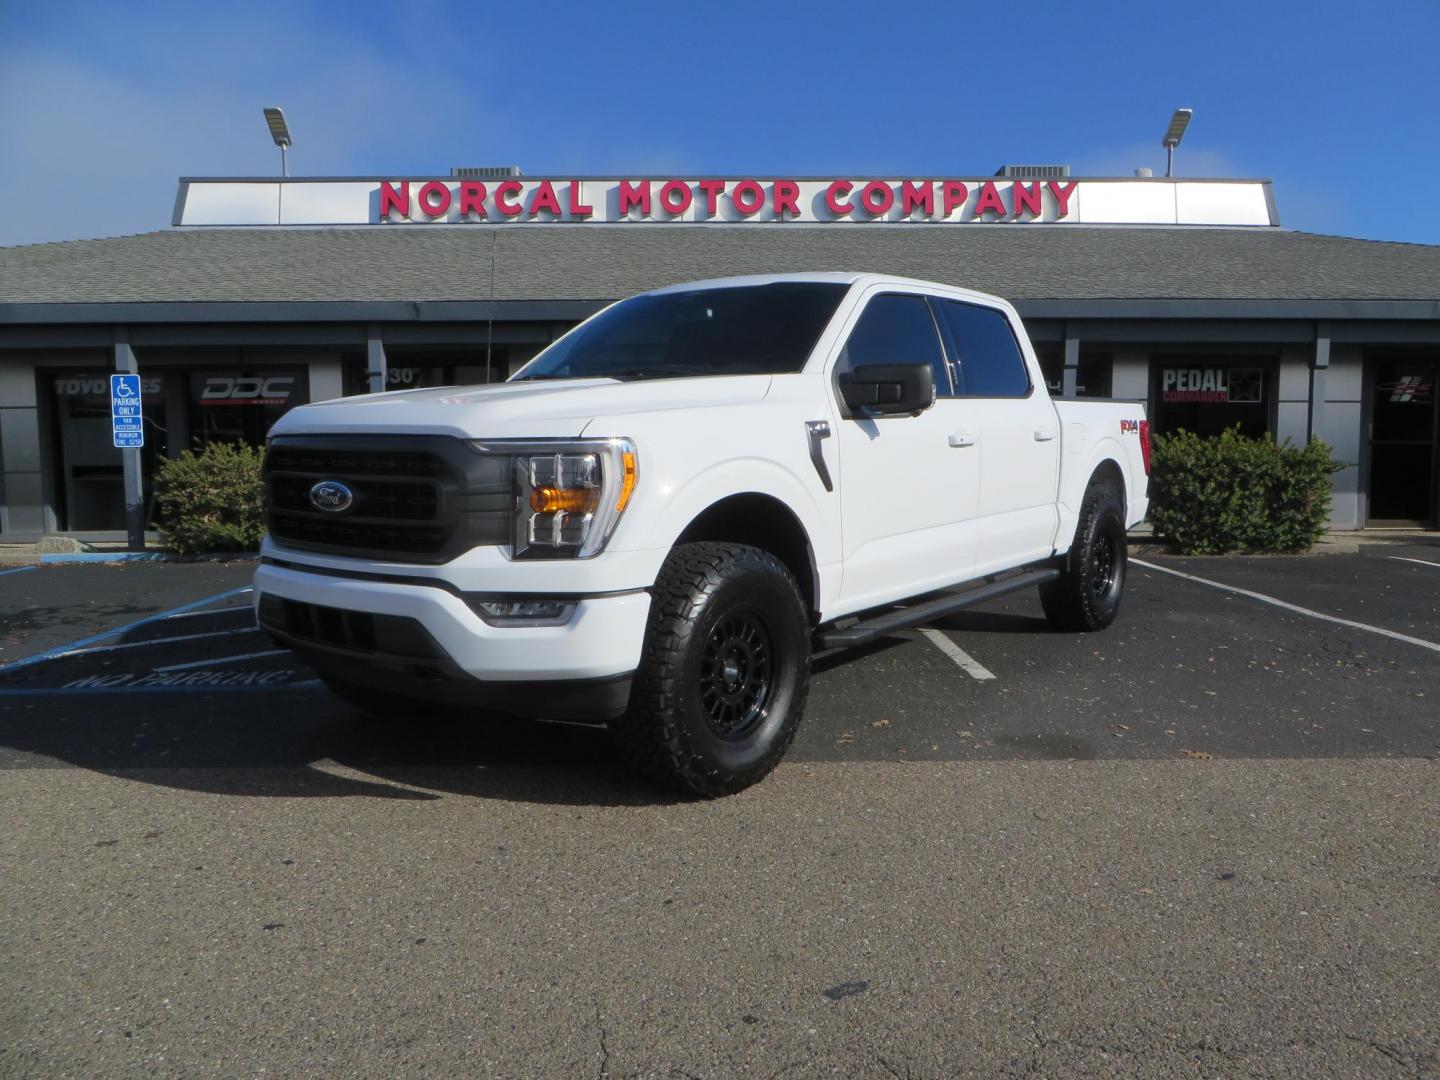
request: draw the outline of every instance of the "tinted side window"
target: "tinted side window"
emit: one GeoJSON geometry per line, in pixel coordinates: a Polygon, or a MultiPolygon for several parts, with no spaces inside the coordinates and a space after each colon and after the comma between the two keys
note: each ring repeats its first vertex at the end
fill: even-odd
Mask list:
{"type": "Polygon", "coordinates": [[[934,323],[924,297],[908,294],[883,294],[870,300],[850,335],[839,359],[836,371],[847,372],[859,365],[875,363],[929,363],[933,370],[937,396],[949,396],[950,388],[947,367],[934,323]]]}
{"type": "Polygon", "coordinates": [[[1030,388],[1030,381],[1019,347],[1006,316],[999,310],[956,301],[945,301],[941,305],[957,351],[960,396],[977,397],[1025,397],[1030,388]]]}

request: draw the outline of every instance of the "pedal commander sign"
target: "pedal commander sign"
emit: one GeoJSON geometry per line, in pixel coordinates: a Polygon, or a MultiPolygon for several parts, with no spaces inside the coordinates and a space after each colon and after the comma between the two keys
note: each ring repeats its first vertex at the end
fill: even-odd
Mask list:
{"type": "Polygon", "coordinates": [[[370,225],[596,223],[807,223],[1066,224],[1071,223],[1253,225],[1277,225],[1266,181],[1177,181],[1165,179],[1028,180],[938,177],[561,177],[488,180],[452,178],[294,179],[181,180],[174,225],[370,225]]]}
{"type": "Polygon", "coordinates": [[[1182,402],[1206,404],[1231,403],[1261,403],[1263,395],[1263,373],[1260,369],[1240,368],[1172,368],[1163,369],[1161,375],[1161,401],[1166,402],[1182,402]]]}

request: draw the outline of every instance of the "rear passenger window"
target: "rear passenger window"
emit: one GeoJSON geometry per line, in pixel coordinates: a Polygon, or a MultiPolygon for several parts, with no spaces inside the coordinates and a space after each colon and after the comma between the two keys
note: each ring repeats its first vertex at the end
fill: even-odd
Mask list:
{"type": "Polygon", "coordinates": [[[838,361],[836,372],[848,372],[858,365],[877,363],[929,363],[933,370],[937,397],[949,396],[951,391],[947,367],[935,324],[925,298],[912,294],[883,294],[870,300],[850,335],[838,361]]]}
{"type": "Polygon", "coordinates": [[[956,301],[945,301],[938,305],[944,313],[957,353],[958,396],[1024,398],[1030,392],[1030,379],[1018,344],[1005,314],[999,310],[956,301]]]}

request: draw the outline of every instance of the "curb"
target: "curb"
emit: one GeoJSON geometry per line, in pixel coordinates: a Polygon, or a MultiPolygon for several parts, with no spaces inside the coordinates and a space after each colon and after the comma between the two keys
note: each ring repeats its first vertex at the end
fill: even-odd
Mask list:
{"type": "Polygon", "coordinates": [[[39,554],[35,558],[41,564],[147,562],[215,562],[254,561],[259,558],[257,553],[242,552],[216,553],[186,556],[164,551],[144,552],[112,552],[52,553],[39,554]]]}

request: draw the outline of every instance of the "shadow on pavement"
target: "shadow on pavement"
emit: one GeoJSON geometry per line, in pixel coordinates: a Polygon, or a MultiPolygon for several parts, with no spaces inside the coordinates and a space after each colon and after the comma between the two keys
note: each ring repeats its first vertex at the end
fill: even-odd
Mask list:
{"type": "Polygon", "coordinates": [[[416,800],[435,799],[446,793],[505,800],[582,805],[651,805],[678,801],[675,797],[638,781],[623,770],[603,730],[492,717],[430,719],[386,724],[370,720],[320,690],[244,694],[152,694],[18,698],[0,703],[0,769],[47,768],[58,762],[140,782],[219,794],[273,797],[327,797],[364,796],[416,800]]]}

